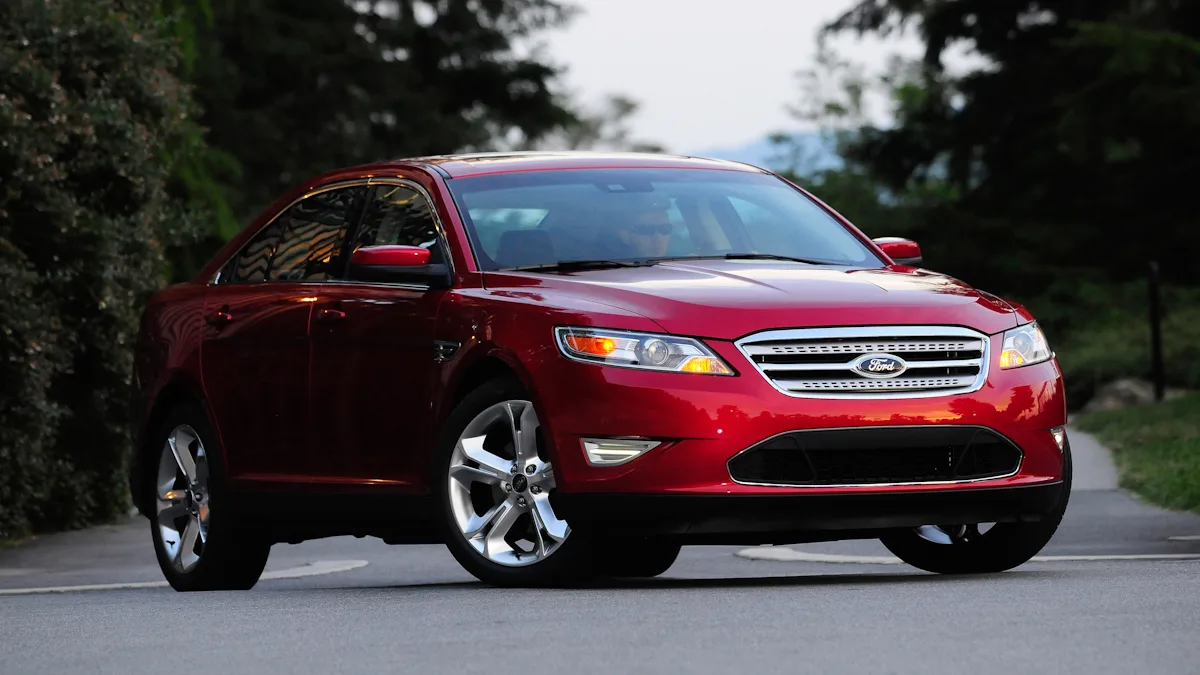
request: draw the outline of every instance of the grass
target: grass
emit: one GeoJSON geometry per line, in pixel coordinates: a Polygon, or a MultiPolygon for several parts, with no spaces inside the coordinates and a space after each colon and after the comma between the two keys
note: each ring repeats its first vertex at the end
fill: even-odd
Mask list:
{"type": "Polygon", "coordinates": [[[1170,509],[1200,511],[1200,394],[1192,394],[1175,400],[1112,411],[1081,415],[1077,423],[1079,428],[1094,434],[1113,451],[1122,487],[1133,491],[1149,501],[1170,509]]]}

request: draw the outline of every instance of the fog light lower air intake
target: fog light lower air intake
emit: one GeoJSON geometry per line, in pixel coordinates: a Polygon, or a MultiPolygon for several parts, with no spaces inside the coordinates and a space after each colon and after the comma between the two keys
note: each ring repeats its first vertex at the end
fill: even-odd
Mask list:
{"type": "Polygon", "coordinates": [[[623,464],[632,460],[658,446],[660,442],[641,439],[623,439],[583,438],[582,443],[588,463],[595,466],[613,466],[623,464]]]}

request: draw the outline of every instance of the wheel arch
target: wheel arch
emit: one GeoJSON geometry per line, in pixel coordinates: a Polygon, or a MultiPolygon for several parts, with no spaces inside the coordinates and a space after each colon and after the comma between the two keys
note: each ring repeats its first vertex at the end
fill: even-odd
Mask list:
{"type": "Polygon", "coordinates": [[[152,495],[147,491],[146,470],[153,470],[156,447],[154,433],[170,413],[181,405],[192,403],[202,406],[215,430],[215,424],[199,383],[183,371],[176,371],[155,394],[138,429],[130,462],[130,493],[134,505],[142,515],[148,515],[152,509],[152,495]]]}

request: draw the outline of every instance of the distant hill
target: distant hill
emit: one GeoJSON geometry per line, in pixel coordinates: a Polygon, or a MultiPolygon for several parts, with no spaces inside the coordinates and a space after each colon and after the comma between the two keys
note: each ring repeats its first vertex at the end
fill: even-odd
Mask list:
{"type": "MultiPolygon", "coordinates": [[[[690,155],[742,162],[770,169],[779,169],[786,168],[786,162],[779,162],[780,151],[765,137],[742,145],[703,149],[686,152],[690,155]]],[[[829,142],[816,132],[796,132],[795,137],[801,141],[805,156],[800,165],[802,172],[841,167],[841,160],[829,142]]]]}

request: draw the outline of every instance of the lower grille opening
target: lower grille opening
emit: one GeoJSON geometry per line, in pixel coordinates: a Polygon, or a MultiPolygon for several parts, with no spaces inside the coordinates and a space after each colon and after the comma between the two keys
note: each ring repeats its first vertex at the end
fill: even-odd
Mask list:
{"type": "Polygon", "coordinates": [[[1010,475],[1019,468],[1022,452],[1005,438],[987,428],[962,426],[934,427],[889,427],[800,431],[776,437],[736,456],[729,463],[730,476],[739,482],[775,485],[844,485],[937,482],[981,479],[1010,475]]]}

